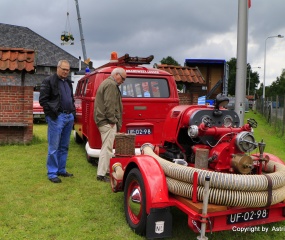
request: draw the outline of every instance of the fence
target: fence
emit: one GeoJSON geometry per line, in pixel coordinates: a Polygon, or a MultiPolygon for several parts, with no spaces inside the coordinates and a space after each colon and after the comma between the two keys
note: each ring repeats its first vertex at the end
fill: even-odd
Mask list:
{"type": "Polygon", "coordinates": [[[285,103],[285,96],[277,96],[275,97],[271,97],[263,99],[260,99],[256,100],[255,105],[253,105],[253,110],[257,111],[264,116],[269,124],[274,127],[279,136],[284,136],[285,132],[285,113],[284,109],[285,103]]]}

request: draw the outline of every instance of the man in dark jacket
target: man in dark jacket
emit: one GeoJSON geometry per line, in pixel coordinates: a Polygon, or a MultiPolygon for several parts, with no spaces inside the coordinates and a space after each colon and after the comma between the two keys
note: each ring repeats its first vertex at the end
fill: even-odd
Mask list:
{"type": "Polygon", "coordinates": [[[41,106],[43,107],[48,125],[48,144],[47,167],[47,174],[50,181],[54,183],[60,183],[61,179],[57,176],[68,177],[72,177],[73,174],[66,172],[66,164],[68,152],[70,137],[74,122],[75,112],[75,108],[73,94],[72,82],[67,78],[70,70],[70,65],[68,61],[64,60],[59,60],[57,67],[57,73],[44,79],[40,88],[40,96],[39,101],[41,106]]]}

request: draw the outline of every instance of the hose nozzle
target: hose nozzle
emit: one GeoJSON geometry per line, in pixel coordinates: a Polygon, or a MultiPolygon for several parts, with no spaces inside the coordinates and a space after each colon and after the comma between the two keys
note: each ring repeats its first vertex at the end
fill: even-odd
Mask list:
{"type": "Polygon", "coordinates": [[[260,154],[260,158],[263,158],[264,148],[265,150],[266,143],[263,142],[263,140],[262,138],[261,142],[258,143],[259,150],[260,154]]]}

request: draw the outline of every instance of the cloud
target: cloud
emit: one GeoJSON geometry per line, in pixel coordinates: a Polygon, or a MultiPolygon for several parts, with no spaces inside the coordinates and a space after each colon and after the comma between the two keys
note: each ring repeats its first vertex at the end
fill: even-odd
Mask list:
{"type": "MultiPolygon", "coordinates": [[[[208,58],[229,60],[237,55],[237,45],[238,1],[220,0],[175,0],[146,0],[142,1],[126,0],[117,1],[111,0],[97,1],[89,0],[79,1],[79,6],[87,54],[92,60],[96,67],[108,61],[112,51],[117,51],[120,56],[126,53],[136,56],[147,56],[153,54],[155,57],[153,63],[157,63],[164,57],[170,56],[183,65],[185,58],[208,58]]],[[[62,48],[76,57],[82,56],[81,38],[79,33],[78,18],[74,0],[52,1],[45,4],[38,0],[15,0],[12,5],[10,1],[0,1],[1,12],[0,21],[4,23],[25,26],[62,48]],[[60,35],[66,28],[67,12],[69,12],[69,19],[72,32],[75,38],[75,44],[71,46],[60,46],[60,35]]],[[[261,66],[260,77],[263,78],[263,65],[265,46],[265,38],[280,34],[285,35],[284,16],[285,0],[252,0],[252,5],[248,13],[248,62],[253,66],[261,66]]],[[[275,80],[281,73],[284,67],[285,39],[274,38],[267,41],[267,53],[266,76],[268,84],[275,80]]]]}

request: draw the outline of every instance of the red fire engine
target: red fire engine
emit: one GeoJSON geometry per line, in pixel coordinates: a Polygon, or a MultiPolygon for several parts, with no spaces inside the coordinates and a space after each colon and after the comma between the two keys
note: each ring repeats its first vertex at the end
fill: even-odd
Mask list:
{"type": "Polygon", "coordinates": [[[77,119],[75,125],[75,137],[77,141],[82,140],[86,141],[86,150],[88,158],[97,156],[101,146],[100,136],[93,119],[93,110],[96,91],[99,85],[111,72],[113,68],[120,66],[126,69],[128,78],[121,86],[124,107],[123,120],[124,124],[122,130],[126,137],[135,135],[134,143],[122,144],[128,146],[134,146],[135,150],[128,154],[122,154],[116,149],[120,144],[118,137],[115,142],[116,150],[110,164],[111,185],[113,192],[124,191],[124,208],[127,221],[129,225],[137,234],[144,235],[149,239],[171,237],[172,227],[172,219],[170,208],[175,206],[188,215],[188,226],[195,232],[199,233],[198,239],[207,239],[206,232],[229,230],[234,228],[255,226],[285,220],[285,165],[278,157],[264,151],[266,145],[263,141],[257,142],[254,137],[253,128],[257,127],[257,122],[251,118],[243,126],[235,111],[226,109],[229,99],[222,95],[218,95],[214,105],[178,105],[179,100],[173,76],[163,71],[138,65],[150,62],[152,58],[134,58],[127,55],[113,61],[99,68],[79,81],[75,95],[77,110],[77,119]],[[144,90],[150,91],[145,96],[144,90]]]}
{"type": "Polygon", "coordinates": [[[76,118],[74,129],[75,138],[76,142],[86,142],[86,150],[87,160],[92,162],[99,157],[101,146],[101,137],[93,118],[94,102],[97,90],[101,82],[109,76],[114,68],[118,67],[122,67],[126,70],[127,76],[126,80],[120,87],[122,95],[123,109],[123,117],[122,115],[123,125],[121,131],[132,134],[136,134],[136,153],[140,153],[140,146],[146,142],[150,142],[154,144],[160,144],[162,137],[162,130],[164,125],[165,117],[171,109],[179,104],[179,100],[174,77],[167,72],[152,68],[147,68],[142,64],[149,64],[153,59],[152,55],[146,58],[136,57],[130,57],[128,53],[119,58],[114,51],[111,55],[110,62],[98,68],[89,74],[87,74],[78,82],[75,94],[76,118]]]}

